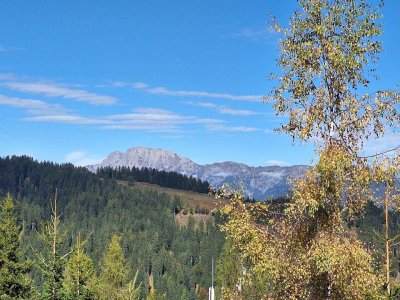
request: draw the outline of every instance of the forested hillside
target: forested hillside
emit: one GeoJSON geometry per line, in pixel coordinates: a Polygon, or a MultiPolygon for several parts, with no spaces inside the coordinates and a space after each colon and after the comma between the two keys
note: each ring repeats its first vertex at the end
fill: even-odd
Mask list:
{"type": "MultiPolygon", "coordinates": [[[[73,255],[68,253],[76,247],[79,234],[83,250],[93,262],[96,278],[100,282],[107,272],[105,255],[120,244],[130,272],[121,278],[125,287],[130,282],[138,271],[136,283],[140,288],[140,299],[200,299],[205,299],[207,295],[206,291],[211,282],[211,257],[217,258],[223,243],[223,238],[212,219],[202,223],[189,216],[186,226],[178,225],[174,215],[180,211],[182,204],[178,198],[172,199],[165,194],[119,185],[113,180],[101,178],[83,168],[77,168],[70,164],[60,165],[48,162],[39,163],[28,157],[7,157],[0,159],[0,196],[4,198],[8,191],[15,200],[18,224],[22,229],[22,238],[21,243],[22,257],[28,257],[33,261],[30,275],[33,279],[34,290],[31,296],[46,299],[44,292],[50,278],[38,266],[38,257],[51,260],[51,252],[40,237],[46,230],[45,222],[51,221],[52,213],[51,201],[58,190],[57,212],[60,216],[59,230],[61,239],[57,251],[61,257],[66,254],[60,280],[64,289],[67,284],[62,281],[69,276],[65,270],[69,260],[73,255]]],[[[102,291],[94,290],[90,299],[96,299],[102,291]]]]}
{"type": "Polygon", "coordinates": [[[141,168],[124,166],[115,168],[109,167],[101,167],[96,170],[97,175],[103,178],[122,180],[132,183],[136,181],[159,185],[159,186],[184,190],[188,190],[200,193],[209,193],[209,183],[193,177],[180,174],[176,172],[169,172],[145,167],[141,168]]]}

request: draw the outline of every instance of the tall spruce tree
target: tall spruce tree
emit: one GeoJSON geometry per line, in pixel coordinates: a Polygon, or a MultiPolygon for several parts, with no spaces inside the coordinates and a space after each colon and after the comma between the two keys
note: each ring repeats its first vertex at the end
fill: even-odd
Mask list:
{"type": "Polygon", "coordinates": [[[73,300],[86,300],[95,299],[94,289],[95,281],[95,271],[93,265],[93,261],[86,255],[79,233],[76,238],[76,243],[72,253],[69,258],[64,275],[64,286],[67,298],[73,300]]]}
{"type": "Polygon", "coordinates": [[[34,249],[37,261],[37,266],[41,273],[42,281],[42,285],[39,298],[45,300],[65,300],[65,291],[63,287],[63,275],[67,257],[69,253],[61,254],[61,246],[65,241],[65,232],[60,231],[60,216],[57,211],[57,192],[56,190],[54,201],[51,206],[52,212],[50,221],[45,224],[43,231],[39,232],[39,236],[41,239],[43,244],[43,248],[39,250],[38,249],[34,249]]]}
{"type": "Polygon", "coordinates": [[[110,243],[107,250],[104,254],[102,258],[101,265],[101,271],[99,279],[98,295],[100,299],[124,299],[122,293],[129,281],[130,269],[124,256],[122,248],[120,244],[121,239],[122,238],[114,234],[110,243]]]}
{"type": "Polygon", "coordinates": [[[28,298],[30,294],[30,281],[27,275],[30,270],[30,265],[28,261],[23,261],[19,251],[20,229],[17,224],[15,210],[13,200],[9,193],[0,205],[0,299],[21,299],[28,298]]]}

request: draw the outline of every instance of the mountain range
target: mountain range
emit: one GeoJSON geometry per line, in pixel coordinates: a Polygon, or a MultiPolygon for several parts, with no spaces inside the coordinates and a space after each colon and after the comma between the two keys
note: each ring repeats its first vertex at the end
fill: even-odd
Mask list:
{"type": "Polygon", "coordinates": [[[109,154],[103,161],[96,165],[86,166],[90,171],[94,172],[100,167],[111,167],[115,168],[119,166],[137,167],[140,168],[144,167],[167,171],[174,171],[185,175],[207,180],[213,187],[219,187],[225,182],[231,185],[238,185],[243,187],[247,195],[251,198],[262,200],[269,198],[283,197],[287,195],[290,187],[289,183],[291,179],[298,177],[305,173],[309,166],[304,165],[284,166],[264,166],[254,167],[241,163],[229,161],[218,163],[200,165],[187,158],[166,150],[153,148],[141,147],[135,147],[129,149],[125,152],[116,151],[109,154]]]}

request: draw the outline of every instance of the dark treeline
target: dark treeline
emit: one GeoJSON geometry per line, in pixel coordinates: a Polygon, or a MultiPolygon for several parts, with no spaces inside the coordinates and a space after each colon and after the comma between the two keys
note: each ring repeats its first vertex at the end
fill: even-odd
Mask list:
{"type": "Polygon", "coordinates": [[[176,172],[168,172],[150,168],[146,168],[126,167],[124,166],[115,168],[107,167],[102,167],[97,170],[98,177],[127,181],[130,182],[135,182],[133,181],[144,182],[154,184],[164,187],[179,189],[184,190],[188,190],[200,193],[209,193],[209,183],[193,177],[180,174],[176,172]]]}
{"type": "MultiPolygon", "coordinates": [[[[83,250],[93,263],[94,277],[101,281],[107,272],[106,253],[115,251],[119,243],[127,266],[123,283],[127,287],[137,272],[137,287],[140,283],[140,299],[206,299],[208,287],[211,281],[211,261],[213,256],[217,260],[224,240],[215,223],[220,219],[201,221],[190,215],[186,226],[179,225],[176,221],[175,216],[183,205],[178,198],[172,199],[165,194],[118,185],[114,180],[99,177],[83,168],[77,168],[70,164],[39,163],[28,157],[0,157],[0,194],[1,200],[9,193],[14,200],[20,237],[20,250],[22,257],[30,259],[33,263],[29,276],[32,281],[32,293],[30,298],[47,299],[45,294],[49,278],[40,267],[38,261],[38,253],[46,259],[52,261],[46,243],[40,236],[46,231],[46,227],[52,216],[51,200],[58,190],[57,210],[61,217],[59,227],[61,240],[57,251],[62,255],[67,254],[77,247],[77,236],[81,236],[83,250]]],[[[61,289],[69,285],[63,281],[72,278],[67,266],[75,264],[69,261],[71,255],[67,255],[64,263],[60,265],[61,289]]],[[[102,289],[95,292],[89,299],[102,299],[102,289]]]]}
{"type": "Polygon", "coordinates": [[[10,157],[0,158],[0,192],[3,196],[8,192],[15,196],[24,203],[28,203],[43,208],[42,216],[45,218],[50,218],[50,199],[54,198],[55,189],[58,189],[59,199],[59,209],[64,210],[73,199],[79,199],[79,204],[91,215],[98,215],[99,211],[106,205],[107,200],[117,191],[118,187],[116,183],[109,180],[100,180],[96,175],[89,172],[84,167],[76,167],[71,164],[58,164],[51,162],[43,162],[39,163],[31,158],[26,156],[12,156],[10,157]]]}

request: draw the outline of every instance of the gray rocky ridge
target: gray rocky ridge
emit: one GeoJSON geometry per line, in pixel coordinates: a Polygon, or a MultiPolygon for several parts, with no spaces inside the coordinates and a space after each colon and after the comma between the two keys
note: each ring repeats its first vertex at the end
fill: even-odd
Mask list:
{"type": "Polygon", "coordinates": [[[100,164],[87,166],[88,169],[94,172],[100,167],[104,167],[109,166],[114,168],[120,166],[155,168],[159,170],[172,171],[206,180],[214,187],[219,187],[225,182],[231,185],[239,184],[244,187],[245,191],[249,197],[264,200],[271,197],[281,197],[287,195],[290,186],[289,184],[291,179],[301,176],[310,166],[298,165],[284,167],[278,166],[268,166],[252,167],[244,164],[229,161],[225,162],[202,165],[197,164],[189,159],[178,155],[167,150],[143,147],[135,147],[129,149],[125,152],[114,152],[108,155],[100,164]]]}

